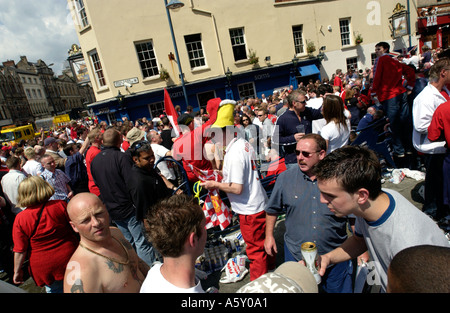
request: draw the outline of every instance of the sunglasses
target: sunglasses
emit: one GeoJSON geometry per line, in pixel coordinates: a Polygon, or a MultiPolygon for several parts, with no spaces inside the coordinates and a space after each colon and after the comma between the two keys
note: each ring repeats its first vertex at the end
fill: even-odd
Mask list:
{"type": "Polygon", "coordinates": [[[305,158],[309,158],[311,157],[313,153],[317,153],[321,151],[322,150],[312,152],[308,152],[304,151],[295,150],[296,155],[299,156],[301,153],[305,158]]]}
{"type": "Polygon", "coordinates": [[[246,121],[250,121],[248,119],[244,119],[241,121],[245,122],[246,121]]]}
{"type": "Polygon", "coordinates": [[[137,150],[144,146],[148,144],[148,142],[146,141],[140,141],[136,143],[134,147],[135,150],[137,150]]]}

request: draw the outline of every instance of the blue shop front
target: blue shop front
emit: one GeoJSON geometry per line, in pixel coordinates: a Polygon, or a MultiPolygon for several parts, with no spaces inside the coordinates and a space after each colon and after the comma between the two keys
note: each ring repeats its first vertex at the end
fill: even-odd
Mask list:
{"type": "MultiPolygon", "coordinates": [[[[285,64],[260,68],[256,67],[250,71],[234,74],[228,71],[227,75],[194,82],[187,82],[185,86],[188,98],[188,104],[186,104],[182,86],[167,87],[170,96],[174,106],[179,105],[182,112],[186,110],[187,105],[193,106],[194,111],[198,111],[201,107],[205,108],[208,100],[214,98],[239,100],[254,97],[259,97],[263,94],[270,96],[274,90],[292,85],[296,89],[301,81],[306,85],[309,80],[321,80],[319,59],[313,58],[294,65],[291,61],[285,64]]],[[[121,94],[114,98],[94,103],[88,106],[100,121],[105,121],[109,124],[124,117],[134,121],[145,116],[149,120],[164,114],[164,88],[137,93],[121,94]]]]}

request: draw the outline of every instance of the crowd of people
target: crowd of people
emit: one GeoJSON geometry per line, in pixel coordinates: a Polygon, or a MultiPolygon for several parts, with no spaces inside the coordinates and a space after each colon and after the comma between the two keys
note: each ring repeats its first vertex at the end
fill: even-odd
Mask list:
{"type": "Polygon", "coordinates": [[[13,285],[21,285],[29,273],[36,284],[50,293],[67,292],[204,292],[195,269],[195,261],[203,253],[207,238],[205,215],[199,203],[185,191],[199,181],[204,193],[214,189],[226,196],[245,243],[252,283],[281,272],[275,261],[278,248],[273,234],[278,215],[285,214],[284,268],[299,271],[290,263],[302,261],[301,244],[312,241],[318,248],[321,284],[308,289],[304,281],[316,281],[302,272],[303,281],[288,280],[299,290],[316,290],[329,293],[351,293],[354,289],[355,264],[374,261],[382,291],[449,292],[449,241],[437,223],[449,217],[450,178],[449,125],[450,90],[450,62],[448,50],[429,56],[426,48],[421,59],[413,50],[409,57],[396,58],[389,54],[390,46],[383,41],[375,46],[377,58],[373,68],[364,71],[351,68],[345,73],[338,69],[331,78],[278,90],[271,95],[239,100],[210,99],[206,108],[194,113],[192,107],[178,114],[176,127],[165,114],[154,122],[144,117],[133,122],[125,118],[110,125],[103,121],[97,124],[90,120],[73,121],[32,140],[1,149],[2,172],[0,206],[0,270],[11,273],[13,285]],[[358,135],[379,120],[384,120],[381,131],[389,140],[397,167],[426,170],[424,205],[422,212],[395,191],[382,188],[382,166],[378,155],[368,148],[350,145],[358,135]],[[405,278],[402,268],[410,259],[402,257],[390,268],[397,254],[404,251],[422,260],[427,257],[423,253],[434,254],[436,262],[420,268],[416,285],[405,278]],[[260,181],[265,177],[272,177],[270,198],[260,181]],[[198,172],[216,173],[216,180],[200,180],[198,172]],[[175,162],[167,161],[166,156],[179,161],[188,178],[186,182],[175,162]],[[438,274],[430,269],[442,269],[438,274]]]}

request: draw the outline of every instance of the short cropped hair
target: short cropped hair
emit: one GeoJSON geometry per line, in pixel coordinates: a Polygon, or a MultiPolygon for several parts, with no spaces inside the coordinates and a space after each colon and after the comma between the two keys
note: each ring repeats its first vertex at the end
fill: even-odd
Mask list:
{"type": "Polygon", "coordinates": [[[383,47],[386,51],[387,52],[391,51],[390,50],[390,45],[386,42],[381,42],[377,43],[375,47],[383,47]]]}
{"type": "Polygon", "coordinates": [[[292,108],[293,106],[294,101],[296,101],[297,97],[300,95],[302,95],[306,97],[306,93],[302,90],[294,90],[288,95],[287,99],[289,108],[292,108]]]}
{"type": "Polygon", "coordinates": [[[450,247],[444,247],[428,245],[421,245],[407,248],[396,254],[389,265],[388,276],[388,288],[389,292],[400,293],[450,293],[450,269],[448,265],[450,258],[450,247]]]}
{"type": "Polygon", "coordinates": [[[441,75],[442,70],[446,69],[450,69],[450,59],[446,58],[441,58],[443,59],[440,59],[430,68],[429,73],[429,81],[432,82],[438,82],[440,78],[440,73],[441,75]]]}
{"type": "Polygon", "coordinates": [[[175,195],[167,199],[161,201],[148,211],[146,219],[148,223],[146,227],[147,235],[149,240],[160,253],[164,257],[177,257],[182,254],[184,244],[189,235],[193,232],[199,237],[202,235],[202,222],[205,217],[201,207],[194,201],[193,197],[181,194],[182,195],[175,195]]]}
{"type": "Polygon", "coordinates": [[[72,144],[67,144],[63,149],[63,151],[66,156],[70,156],[71,151],[72,152],[74,145],[77,145],[74,143],[72,144]]]}
{"type": "Polygon", "coordinates": [[[18,204],[21,208],[42,204],[49,200],[55,192],[53,187],[47,182],[39,176],[30,176],[22,181],[19,185],[18,190],[18,204]]]}
{"type": "Polygon", "coordinates": [[[326,141],[321,135],[313,133],[308,133],[310,134],[305,134],[300,140],[310,139],[314,140],[317,146],[318,150],[322,151],[322,150],[326,151],[327,150],[327,146],[326,141]]]}
{"type": "Polygon", "coordinates": [[[95,128],[91,130],[88,134],[89,141],[92,143],[102,134],[99,128],[95,128]]]}
{"type": "Polygon", "coordinates": [[[32,147],[27,147],[24,151],[24,156],[28,159],[34,159],[36,155],[35,149],[32,147]]]}
{"type": "Polygon", "coordinates": [[[119,145],[121,140],[121,134],[114,128],[108,128],[103,134],[103,145],[106,147],[115,147],[119,145]]]}
{"type": "Polygon", "coordinates": [[[355,193],[361,188],[366,188],[369,192],[369,199],[373,200],[377,198],[381,192],[381,165],[375,153],[367,148],[358,146],[345,146],[335,150],[329,154],[315,166],[313,170],[318,180],[325,181],[335,179],[343,188],[347,193],[355,193]]]}
{"type": "Polygon", "coordinates": [[[15,169],[20,165],[21,161],[22,160],[18,157],[14,156],[10,156],[6,161],[5,163],[8,169],[15,169]]]}

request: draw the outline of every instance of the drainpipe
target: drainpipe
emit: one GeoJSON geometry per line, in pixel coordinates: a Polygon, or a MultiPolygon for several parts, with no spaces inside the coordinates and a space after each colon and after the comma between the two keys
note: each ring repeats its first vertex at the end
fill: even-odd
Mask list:
{"type": "Polygon", "coordinates": [[[212,21],[214,31],[216,39],[217,46],[223,73],[225,75],[226,72],[224,62],[220,41],[218,33],[218,30],[214,14],[210,12],[204,10],[198,9],[196,9],[194,4],[194,0],[190,0],[190,4],[191,10],[195,13],[197,13],[206,14],[210,16],[212,21]]]}

